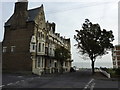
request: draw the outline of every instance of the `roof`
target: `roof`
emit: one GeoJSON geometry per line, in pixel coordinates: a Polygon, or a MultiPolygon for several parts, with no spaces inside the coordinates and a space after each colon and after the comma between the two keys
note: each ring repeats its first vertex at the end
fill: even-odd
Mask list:
{"type": "Polygon", "coordinates": [[[116,47],[120,47],[120,44],[116,45],[114,46],[116,47]]]}
{"type": "Polygon", "coordinates": [[[70,42],[70,38],[66,39],[65,40],[69,42],[70,42]]]}
{"type": "Polygon", "coordinates": [[[36,16],[37,16],[40,10],[40,7],[37,8],[28,10],[28,21],[34,21],[36,16]]]}
{"type": "MultiPolygon", "coordinates": [[[[28,16],[26,21],[34,21],[36,16],[37,16],[39,12],[41,7],[39,7],[37,8],[31,9],[26,12],[28,12],[28,16]]],[[[11,25],[11,23],[14,18],[14,13],[7,21],[5,24],[5,26],[7,26],[11,25]]]]}

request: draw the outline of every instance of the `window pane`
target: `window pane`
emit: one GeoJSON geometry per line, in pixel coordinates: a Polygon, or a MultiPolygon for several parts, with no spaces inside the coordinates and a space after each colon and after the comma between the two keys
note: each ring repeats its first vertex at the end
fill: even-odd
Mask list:
{"type": "Polygon", "coordinates": [[[6,52],[7,51],[7,47],[3,47],[3,52],[6,52]]]}
{"type": "Polygon", "coordinates": [[[38,57],[38,67],[40,67],[40,57],[38,57]]]}
{"type": "Polygon", "coordinates": [[[41,51],[41,43],[39,43],[39,49],[38,49],[40,53],[41,51]]]}
{"type": "Polygon", "coordinates": [[[33,43],[32,47],[33,45],[32,50],[35,50],[35,45],[33,43]]]}
{"type": "Polygon", "coordinates": [[[42,52],[44,52],[44,43],[42,47],[42,52]]]}
{"type": "Polygon", "coordinates": [[[15,50],[15,46],[11,46],[11,52],[14,52],[15,50]]]}

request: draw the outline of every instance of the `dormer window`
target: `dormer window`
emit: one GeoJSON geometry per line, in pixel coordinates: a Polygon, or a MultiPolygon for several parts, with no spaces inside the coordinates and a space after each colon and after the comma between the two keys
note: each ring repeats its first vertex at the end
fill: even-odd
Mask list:
{"type": "Polygon", "coordinates": [[[32,36],[31,41],[31,43],[36,43],[36,37],[34,36],[32,36]]]}
{"type": "Polygon", "coordinates": [[[35,52],[36,48],[36,44],[30,43],[30,52],[35,52]]]}

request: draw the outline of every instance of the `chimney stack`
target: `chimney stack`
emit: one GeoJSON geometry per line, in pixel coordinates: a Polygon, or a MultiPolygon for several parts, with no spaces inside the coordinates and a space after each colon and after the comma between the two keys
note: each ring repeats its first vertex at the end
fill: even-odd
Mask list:
{"type": "Polygon", "coordinates": [[[15,3],[15,6],[14,13],[19,12],[26,12],[28,7],[28,1],[26,0],[17,0],[19,1],[15,3]]]}

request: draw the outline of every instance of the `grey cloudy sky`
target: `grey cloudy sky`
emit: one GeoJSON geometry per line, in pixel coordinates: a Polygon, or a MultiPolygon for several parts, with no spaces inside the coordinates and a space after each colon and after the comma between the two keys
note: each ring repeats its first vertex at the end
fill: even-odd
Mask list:
{"type": "MultiPolygon", "coordinates": [[[[120,0],[55,0],[44,0],[44,3],[43,0],[29,0],[29,5],[28,9],[30,9],[38,7],[42,4],[44,5],[46,20],[50,21],[51,22],[55,22],[56,24],[56,32],[62,33],[60,34],[69,38],[69,37],[71,38],[72,54],[72,59],[76,62],[87,62],[89,61],[84,61],[81,55],[80,56],[77,52],[76,46],[75,48],[74,45],[76,42],[73,38],[73,37],[76,33],[75,32],[76,29],[81,29],[81,26],[85,19],[88,18],[91,22],[100,24],[101,28],[103,29],[103,28],[107,30],[112,30],[115,37],[114,44],[114,45],[118,44],[118,1],[120,0]]],[[[14,10],[14,3],[18,0],[10,0],[8,3],[8,0],[1,0],[0,5],[0,11],[2,12],[0,15],[1,19],[0,20],[0,41],[2,41],[4,33],[3,26],[4,26],[4,22],[11,16],[14,10]]],[[[111,53],[108,53],[110,54],[104,56],[100,59],[97,60],[97,62],[111,62],[111,66],[112,64],[112,60],[111,53]]]]}

